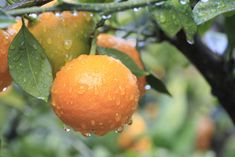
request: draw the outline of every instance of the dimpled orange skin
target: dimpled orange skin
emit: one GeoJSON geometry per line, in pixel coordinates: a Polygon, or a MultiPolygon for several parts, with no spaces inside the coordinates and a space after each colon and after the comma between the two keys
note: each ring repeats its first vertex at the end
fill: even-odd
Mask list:
{"type": "Polygon", "coordinates": [[[75,15],[68,11],[64,11],[66,12],[62,12],[60,16],[57,16],[53,13],[49,12],[40,14],[40,15],[36,23],[29,24],[29,29],[39,42],[45,50],[49,60],[52,65],[54,75],[65,63],[82,54],[89,52],[90,49],[91,35],[94,31],[95,23],[92,17],[93,15],[87,12],[79,12],[75,15]]]}
{"type": "Polygon", "coordinates": [[[98,135],[103,135],[110,131],[115,130],[121,127],[129,121],[134,111],[136,110],[139,97],[139,92],[135,77],[128,68],[119,61],[111,57],[104,55],[80,55],[79,57],[66,64],[57,74],[52,87],[52,105],[54,110],[60,119],[66,124],[85,135],[92,133],[98,135]]]}
{"type": "Polygon", "coordinates": [[[10,85],[11,83],[11,77],[9,73],[8,64],[8,49],[12,40],[13,36],[7,32],[2,30],[0,30],[0,92],[6,87],[10,85]]]}
{"type": "MultiPolygon", "coordinates": [[[[139,54],[134,45],[126,40],[119,38],[116,37],[108,34],[100,34],[97,38],[97,45],[102,47],[109,48],[117,49],[117,50],[121,51],[130,56],[141,69],[144,69],[144,67],[139,55],[139,54]]],[[[141,96],[144,94],[145,90],[146,80],[144,76],[139,78],[138,79],[137,81],[141,96]]]]}

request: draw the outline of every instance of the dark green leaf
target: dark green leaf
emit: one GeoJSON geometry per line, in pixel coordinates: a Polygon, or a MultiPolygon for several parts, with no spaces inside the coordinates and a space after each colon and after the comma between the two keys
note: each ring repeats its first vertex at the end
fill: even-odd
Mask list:
{"type": "Polygon", "coordinates": [[[39,43],[35,38],[28,30],[23,24],[21,29],[14,39],[9,49],[9,57],[8,55],[10,73],[14,81],[24,90],[31,95],[46,101],[48,99],[51,83],[52,85],[52,71],[51,66],[45,54],[43,49],[39,43]]]}
{"type": "Polygon", "coordinates": [[[185,4],[184,5],[179,2],[179,0],[170,0],[168,1],[156,8],[156,9],[154,12],[154,16],[156,20],[161,28],[168,36],[172,37],[176,35],[179,31],[179,30],[184,29],[185,32],[188,40],[191,41],[193,41],[193,37],[197,30],[197,27],[193,19],[192,12],[189,3],[185,4]]]}
{"type": "Polygon", "coordinates": [[[16,20],[12,17],[8,15],[1,9],[0,10],[0,28],[4,28],[14,23],[15,21],[16,20]]]}
{"type": "Polygon", "coordinates": [[[160,92],[168,95],[171,96],[171,95],[164,83],[153,73],[151,74],[146,77],[147,79],[148,84],[152,86],[151,87],[160,92]]]}
{"type": "Polygon", "coordinates": [[[99,54],[111,56],[114,58],[118,59],[126,66],[130,69],[132,73],[138,77],[140,77],[147,74],[145,71],[140,69],[135,63],[131,57],[124,53],[115,49],[106,48],[100,47],[98,47],[97,50],[99,54]]]}
{"type": "Polygon", "coordinates": [[[193,10],[193,14],[194,18],[195,21],[198,25],[203,23],[223,13],[230,12],[235,10],[235,1],[233,0],[208,0],[207,2],[199,1],[196,5],[193,10]]]}

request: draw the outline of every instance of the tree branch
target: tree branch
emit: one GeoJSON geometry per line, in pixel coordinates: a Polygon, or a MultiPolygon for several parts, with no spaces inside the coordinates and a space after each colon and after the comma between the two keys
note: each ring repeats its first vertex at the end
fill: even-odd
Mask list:
{"type": "Polygon", "coordinates": [[[235,124],[235,79],[232,72],[226,68],[228,63],[225,63],[222,58],[214,53],[202,43],[198,36],[195,37],[195,43],[192,45],[188,44],[185,37],[184,33],[181,31],[177,36],[176,40],[170,39],[164,35],[165,40],[166,39],[176,46],[195,66],[201,73],[210,85],[212,90],[212,94],[216,96],[220,102],[223,107],[227,112],[230,116],[234,124],[235,124]]]}
{"type": "Polygon", "coordinates": [[[75,10],[80,11],[99,12],[103,12],[106,14],[110,14],[114,13],[131,9],[149,6],[152,6],[159,3],[165,2],[167,0],[138,0],[134,1],[127,1],[119,3],[78,3],[72,4],[64,3],[57,6],[50,7],[48,8],[34,7],[26,8],[22,8],[11,10],[7,10],[6,13],[10,15],[15,16],[31,13],[51,12],[52,11],[60,11],[75,10]]]}

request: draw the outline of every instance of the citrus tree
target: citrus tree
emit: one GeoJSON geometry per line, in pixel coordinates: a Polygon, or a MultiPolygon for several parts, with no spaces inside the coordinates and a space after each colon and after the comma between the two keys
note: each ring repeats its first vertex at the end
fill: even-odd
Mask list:
{"type": "MultiPolygon", "coordinates": [[[[170,97],[174,97],[162,75],[156,65],[159,60],[154,54],[148,52],[149,45],[156,44],[155,50],[161,53],[168,53],[169,57],[164,60],[169,66],[173,64],[169,58],[176,53],[183,54],[187,59],[189,64],[194,65],[207,82],[211,89],[211,94],[216,97],[220,104],[229,115],[234,124],[235,122],[235,40],[234,36],[235,20],[235,4],[233,0],[109,0],[102,1],[82,0],[60,0],[56,1],[46,0],[7,0],[0,2],[0,40],[0,89],[3,94],[11,88],[35,99],[50,104],[58,117],[67,125],[80,132],[85,136],[96,135],[104,135],[111,131],[122,132],[125,125],[132,123],[131,116],[137,108],[137,104],[148,88],[151,88],[170,97]]],[[[211,134],[210,127],[207,131],[211,134]]],[[[10,139],[15,137],[9,135],[10,139]]]]}

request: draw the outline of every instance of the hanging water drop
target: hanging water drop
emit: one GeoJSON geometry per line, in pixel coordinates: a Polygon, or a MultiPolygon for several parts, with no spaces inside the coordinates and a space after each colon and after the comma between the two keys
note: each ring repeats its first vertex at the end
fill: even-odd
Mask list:
{"type": "Polygon", "coordinates": [[[91,133],[83,133],[81,134],[85,137],[91,137],[91,133]]]}
{"type": "Polygon", "coordinates": [[[208,0],[201,0],[201,2],[205,2],[204,3],[208,2],[208,0]]]}
{"type": "Polygon", "coordinates": [[[122,125],[121,127],[120,127],[114,131],[117,133],[119,133],[123,132],[124,128],[122,125]]]}
{"type": "Polygon", "coordinates": [[[60,17],[61,15],[61,13],[59,12],[55,12],[55,16],[60,17]]]}
{"type": "Polygon", "coordinates": [[[70,132],[72,130],[69,128],[64,127],[64,131],[66,132],[70,132]]]}
{"type": "Polygon", "coordinates": [[[127,123],[128,125],[132,125],[133,121],[132,118],[130,118],[127,123]]]}
{"type": "Polygon", "coordinates": [[[78,14],[78,13],[75,9],[72,13],[73,16],[77,16],[78,14]]]}

